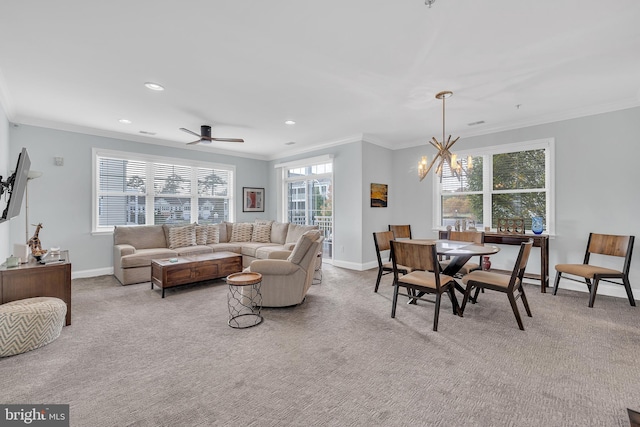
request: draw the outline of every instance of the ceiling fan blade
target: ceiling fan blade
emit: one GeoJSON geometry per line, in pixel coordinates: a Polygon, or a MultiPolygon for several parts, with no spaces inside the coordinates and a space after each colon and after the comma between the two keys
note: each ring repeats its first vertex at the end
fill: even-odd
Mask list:
{"type": "Polygon", "coordinates": [[[200,137],[204,140],[210,141],[229,142],[244,142],[244,140],[243,139],[235,138],[218,138],[203,136],[200,137]]]}
{"type": "Polygon", "coordinates": [[[212,141],[230,142],[234,142],[243,143],[244,141],[243,139],[235,138],[211,138],[212,141]]]}
{"type": "Polygon", "coordinates": [[[185,132],[189,133],[200,138],[201,136],[201,135],[185,128],[181,128],[179,129],[185,132]]]}
{"type": "Polygon", "coordinates": [[[199,143],[203,141],[200,139],[192,142],[187,143],[187,145],[194,145],[199,143]]]}

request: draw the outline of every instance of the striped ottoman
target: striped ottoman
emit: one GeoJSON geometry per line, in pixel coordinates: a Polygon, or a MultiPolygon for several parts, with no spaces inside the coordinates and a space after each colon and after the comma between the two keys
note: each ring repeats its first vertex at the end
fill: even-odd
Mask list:
{"type": "Polygon", "coordinates": [[[67,308],[66,304],[60,299],[51,297],[38,297],[14,301],[0,305],[0,357],[11,356],[39,348],[55,340],[60,334],[64,324],[67,308]]]}

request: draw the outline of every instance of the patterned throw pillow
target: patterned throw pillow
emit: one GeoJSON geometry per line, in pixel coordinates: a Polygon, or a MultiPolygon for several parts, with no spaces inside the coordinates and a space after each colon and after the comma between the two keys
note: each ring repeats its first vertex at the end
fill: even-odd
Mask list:
{"type": "Polygon", "coordinates": [[[266,243],[270,243],[271,229],[271,223],[256,223],[253,227],[253,231],[251,239],[252,242],[266,243]]]}
{"type": "Polygon", "coordinates": [[[252,236],[253,224],[249,223],[233,223],[231,237],[228,242],[250,242],[252,236]]]}
{"type": "Polygon", "coordinates": [[[195,226],[192,224],[180,227],[169,227],[169,248],[172,249],[183,247],[194,246],[196,245],[196,239],[195,226]]]}
{"type": "Polygon", "coordinates": [[[208,227],[207,240],[206,244],[216,244],[220,243],[220,229],[219,224],[210,224],[206,227],[208,227]]]}
{"type": "Polygon", "coordinates": [[[207,244],[208,236],[208,226],[206,225],[197,225],[195,226],[196,238],[196,245],[205,245],[207,244]]]}

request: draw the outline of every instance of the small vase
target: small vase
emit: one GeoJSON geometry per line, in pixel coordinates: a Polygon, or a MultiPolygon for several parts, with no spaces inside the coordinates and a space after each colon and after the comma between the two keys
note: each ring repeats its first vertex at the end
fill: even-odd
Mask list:
{"type": "Polygon", "coordinates": [[[543,231],[543,217],[532,217],[532,230],[534,234],[541,234],[543,231]]]}
{"type": "Polygon", "coordinates": [[[489,256],[484,256],[483,258],[482,269],[485,271],[489,271],[491,267],[491,263],[490,258],[489,256]]]}

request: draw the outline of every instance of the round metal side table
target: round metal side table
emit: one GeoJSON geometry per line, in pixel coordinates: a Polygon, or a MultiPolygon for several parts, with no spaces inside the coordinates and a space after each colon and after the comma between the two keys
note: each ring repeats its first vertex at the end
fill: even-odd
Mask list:
{"type": "Polygon", "coordinates": [[[226,280],[229,287],[228,300],[229,319],[227,324],[231,327],[240,329],[252,327],[262,323],[263,319],[260,312],[262,303],[262,297],[260,289],[261,285],[262,277],[261,273],[247,272],[241,272],[228,275],[226,280]]]}

